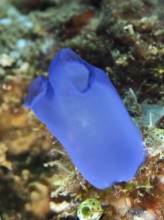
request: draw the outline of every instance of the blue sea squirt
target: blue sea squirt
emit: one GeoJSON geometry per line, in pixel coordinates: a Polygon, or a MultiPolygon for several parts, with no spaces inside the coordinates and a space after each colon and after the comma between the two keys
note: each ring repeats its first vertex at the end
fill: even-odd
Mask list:
{"type": "Polygon", "coordinates": [[[67,48],[62,48],[56,55],[51,62],[49,70],[49,79],[42,75],[32,81],[28,89],[28,93],[24,101],[24,105],[33,111],[37,118],[41,120],[46,125],[49,130],[59,141],[63,145],[71,159],[84,178],[94,186],[99,189],[105,189],[116,183],[124,181],[130,181],[135,175],[138,168],[144,163],[145,157],[145,152],[142,137],[138,129],[131,119],[121,99],[116,90],[104,71],[88,63],[71,50],[67,48]]]}

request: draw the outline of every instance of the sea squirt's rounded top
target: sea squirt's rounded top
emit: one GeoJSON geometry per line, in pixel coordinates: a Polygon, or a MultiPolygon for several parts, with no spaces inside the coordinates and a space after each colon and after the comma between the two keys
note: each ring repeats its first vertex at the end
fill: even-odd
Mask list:
{"type": "Polygon", "coordinates": [[[35,105],[35,102],[39,102],[39,100],[40,100],[45,96],[47,88],[47,82],[48,82],[47,78],[42,75],[32,81],[29,86],[28,89],[28,93],[24,99],[24,106],[28,107],[28,108],[32,109],[32,106],[35,105]]]}
{"type": "Polygon", "coordinates": [[[56,93],[65,94],[71,93],[71,89],[73,93],[80,92],[80,93],[86,91],[90,85],[90,81],[92,77],[92,75],[88,64],[84,61],[75,53],[71,50],[67,48],[62,48],[53,59],[50,65],[49,71],[49,75],[50,81],[54,90],[55,91],[59,91],[56,93]]]}

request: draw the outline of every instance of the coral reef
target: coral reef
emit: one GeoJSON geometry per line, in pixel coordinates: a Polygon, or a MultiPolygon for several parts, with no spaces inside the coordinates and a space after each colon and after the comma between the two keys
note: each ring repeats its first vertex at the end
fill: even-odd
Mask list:
{"type": "Polygon", "coordinates": [[[67,1],[61,0],[15,0],[1,0],[0,6],[0,119],[0,204],[0,219],[25,220],[69,220],[77,220],[77,210],[80,204],[89,198],[96,198],[100,203],[103,211],[102,220],[117,219],[121,220],[152,219],[163,220],[164,212],[164,180],[163,171],[164,167],[163,150],[164,143],[163,139],[164,119],[163,111],[164,99],[163,93],[164,89],[163,81],[164,75],[164,48],[163,44],[164,34],[164,19],[163,10],[164,4],[162,0],[146,0],[142,1],[130,0],[123,1],[119,0],[71,0],[67,1]],[[23,107],[23,98],[27,91],[27,86],[32,79],[42,74],[47,75],[48,68],[50,61],[56,52],[63,47],[69,47],[74,50],[89,62],[105,71],[119,92],[132,118],[136,123],[144,136],[148,154],[146,162],[138,171],[132,182],[116,184],[106,190],[97,190],[84,180],[70,161],[65,151],[46,129],[44,125],[39,122],[32,113],[23,107]]]}

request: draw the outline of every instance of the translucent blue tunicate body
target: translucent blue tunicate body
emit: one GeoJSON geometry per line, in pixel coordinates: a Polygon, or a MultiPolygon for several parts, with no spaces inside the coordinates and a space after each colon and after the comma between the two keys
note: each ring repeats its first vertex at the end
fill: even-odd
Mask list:
{"type": "Polygon", "coordinates": [[[49,79],[41,76],[33,80],[29,86],[28,94],[25,98],[25,106],[31,109],[35,114],[47,127],[52,134],[56,137],[66,150],[71,159],[83,177],[98,189],[105,189],[116,183],[124,181],[130,181],[135,175],[138,168],[144,163],[145,157],[144,145],[140,132],[131,119],[120,97],[111,82],[102,70],[93,66],[82,59],[70,49],[65,48],[60,50],[54,58],[51,63],[49,71],[49,79]]]}

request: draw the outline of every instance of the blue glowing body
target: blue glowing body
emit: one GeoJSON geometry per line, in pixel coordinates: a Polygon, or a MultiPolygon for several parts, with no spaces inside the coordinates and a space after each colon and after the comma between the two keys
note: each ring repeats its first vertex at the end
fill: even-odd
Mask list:
{"type": "Polygon", "coordinates": [[[49,79],[41,76],[31,82],[27,96],[25,98],[25,106],[31,109],[40,120],[46,125],[49,130],[60,142],[64,147],[74,164],[84,177],[88,181],[97,188],[102,189],[108,188],[115,183],[125,181],[131,181],[140,165],[142,165],[145,159],[145,152],[142,137],[138,129],[131,119],[120,97],[111,82],[102,70],[91,65],[82,59],[75,53],[71,50],[66,48],[60,50],[54,58],[51,63],[49,71],[49,79]]]}

